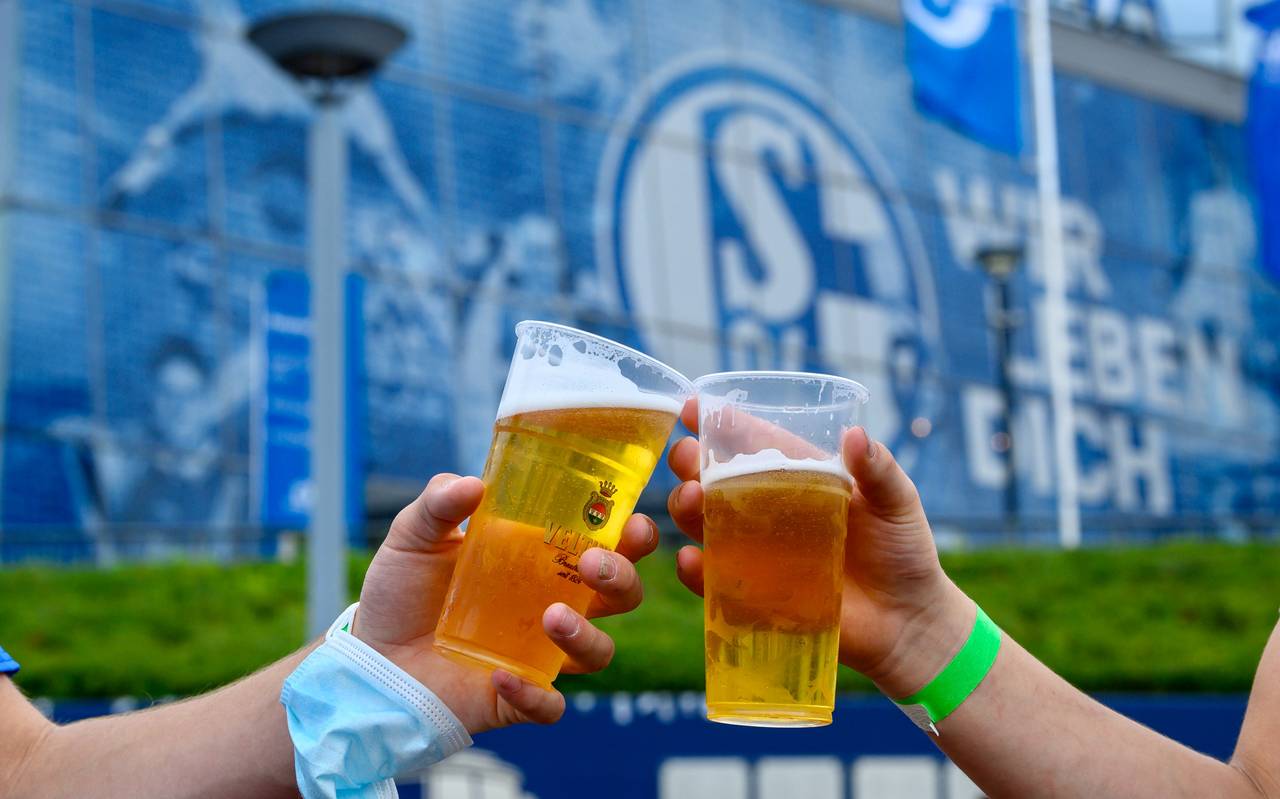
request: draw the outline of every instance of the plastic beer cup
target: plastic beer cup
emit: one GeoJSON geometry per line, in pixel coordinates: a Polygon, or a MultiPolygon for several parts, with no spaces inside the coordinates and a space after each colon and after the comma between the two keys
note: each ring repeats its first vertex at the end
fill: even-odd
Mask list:
{"type": "Polygon", "coordinates": [[[799,727],[830,724],[835,695],[844,549],[852,481],[840,453],[843,435],[855,422],[869,394],[863,386],[844,378],[815,374],[772,372],[732,372],[705,376],[695,381],[699,404],[701,480],[704,492],[704,612],[708,717],[711,721],[752,726],[799,727]]]}
{"type": "Polygon", "coordinates": [[[663,451],[680,412],[693,387],[685,377],[655,359],[610,340],[570,327],[526,320],[516,325],[517,341],[497,415],[492,443],[483,475],[485,493],[480,507],[470,520],[436,634],[435,648],[448,656],[490,668],[500,667],[536,684],[548,687],[558,674],[565,656],[543,631],[541,619],[546,608],[558,600],[583,613],[593,594],[578,575],[578,557],[590,547],[616,548],[623,527],[663,451]]]}

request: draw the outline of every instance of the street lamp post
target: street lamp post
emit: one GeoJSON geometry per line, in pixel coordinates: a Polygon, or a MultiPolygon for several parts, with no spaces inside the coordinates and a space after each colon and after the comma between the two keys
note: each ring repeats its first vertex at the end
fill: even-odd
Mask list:
{"type": "Polygon", "coordinates": [[[247,34],[251,42],[298,81],[315,105],[308,141],[308,268],[310,279],[311,346],[310,357],[310,456],[313,499],[308,522],[307,631],[311,637],[321,634],[341,611],[346,597],[347,481],[345,279],[346,253],[344,231],[348,165],[342,114],[343,103],[357,83],[368,78],[408,37],[402,27],[383,19],[362,14],[309,11],[270,18],[253,25],[247,34]]]}
{"type": "Polygon", "coordinates": [[[1016,397],[1011,376],[1012,341],[1013,333],[1020,323],[1011,310],[1011,294],[1010,281],[1024,257],[1023,247],[1013,244],[997,244],[981,247],[974,257],[991,280],[995,290],[995,310],[989,325],[994,332],[999,388],[1003,402],[1004,444],[1007,472],[1004,494],[1004,509],[1006,533],[1012,534],[1016,529],[1019,510],[1017,462],[1017,445],[1014,431],[1016,415],[1016,397]]]}

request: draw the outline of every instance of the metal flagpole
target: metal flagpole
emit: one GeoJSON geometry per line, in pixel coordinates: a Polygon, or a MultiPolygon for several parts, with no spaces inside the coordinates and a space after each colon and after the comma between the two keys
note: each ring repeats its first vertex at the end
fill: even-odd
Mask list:
{"type": "Polygon", "coordinates": [[[1048,0],[1028,0],[1029,55],[1031,68],[1035,131],[1041,250],[1041,262],[1044,274],[1047,377],[1051,395],[1057,483],[1059,541],[1064,548],[1077,548],[1081,540],[1075,425],[1071,394],[1066,303],[1066,278],[1063,252],[1058,154],[1048,0]]]}

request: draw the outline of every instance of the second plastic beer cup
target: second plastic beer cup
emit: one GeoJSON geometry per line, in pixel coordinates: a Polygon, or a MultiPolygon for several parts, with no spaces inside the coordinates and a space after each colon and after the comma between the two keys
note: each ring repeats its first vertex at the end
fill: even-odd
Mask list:
{"type": "Polygon", "coordinates": [[[693,389],[685,377],[654,359],[609,340],[561,325],[526,321],[515,326],[518,338],[494,427],[494,434],[483,476],[486,495],[470,521],[437,631],[435,645],[442,653],[493,668],[500,667],[538,685],[549,686],[558,674],[565,655],[545,634],[541,620],[546,607],[558,601],[584,612],[593,594],[578,575],[578,557],[590,547],[616,548],[624,525],[658,461],[682,407],[693,389]]]}
{"type": "Polygon", "coordinates": [[[695,380],[699,403],[702,483],[704,491],[704,611],[708,718],[713,721],[751,726],[802,727],[831,723],[836,683],[844,547],[852,482],[841,456],[841,442],[869,394],[860,384],[839,377],[783,372],[739,372],[711,375],[695,380]]]}

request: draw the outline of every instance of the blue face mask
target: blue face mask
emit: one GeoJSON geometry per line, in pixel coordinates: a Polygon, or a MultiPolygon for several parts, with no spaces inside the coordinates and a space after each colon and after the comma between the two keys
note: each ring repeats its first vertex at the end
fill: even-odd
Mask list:
{"type": "Polygon", "coordinates": [[[332,629],[325,643],[311,653],[285,681],[281,696],[295,750],[295,772],[304,799],[394,799],[397,795],[393,779],[397,775],[419,772],[470,745],[472,739],[457,718],[431,691],[366,644],[343,630],[332,629]]]}

